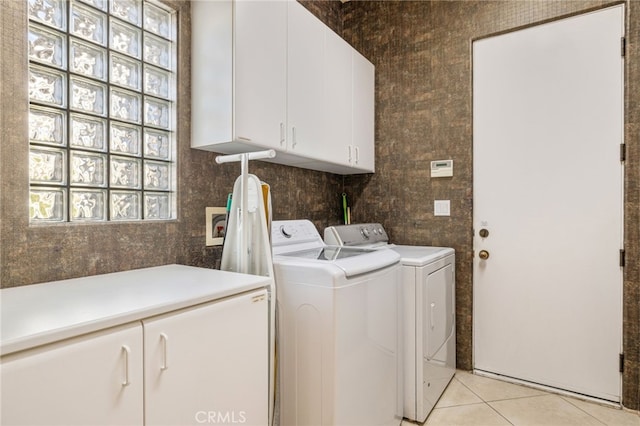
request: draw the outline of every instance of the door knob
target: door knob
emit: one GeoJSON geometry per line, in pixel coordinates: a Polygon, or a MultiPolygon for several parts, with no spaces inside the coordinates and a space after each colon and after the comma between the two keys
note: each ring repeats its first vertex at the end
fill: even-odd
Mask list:
{"type": "Polygon", "coordinates": [[[479,253],[479,258],[483,260],[487,260],[490,256],[489,252],[485,250],[481,250],[479,253]]]}

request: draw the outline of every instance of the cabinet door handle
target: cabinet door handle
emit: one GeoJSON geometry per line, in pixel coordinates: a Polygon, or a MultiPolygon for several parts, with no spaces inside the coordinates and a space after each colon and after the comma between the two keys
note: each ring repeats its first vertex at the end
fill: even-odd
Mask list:
{"type": "Polygon", "coordinates": [[[285,142],[285,128],[284,123],[281,122],[280,125],[280,145],[283,146],[285,142]]]}
{"type": "Polygon", "coordinates": [[[352,145],[349,145],[348,148],[348,160],[349,164],[352,164],[352,145]]]}
{"type": "Polygon", "coordinates": [[[131,382],[130,383],[129,370],[129,366],[130,348],[126,345],[122,345],[121,350],[123,354],[124,358],[124,381],[122,382],[122,386],[128,386],[131,382]]]}
{"type": "Polygon", "coordinates": [[[433,330],[435,327],[435,307],[436,307],[435,303],[431,303],[430,306],[430,328],[433,330]]]}
{"type": "Polygon", "coordinates": [[[359,148],[357,145],[355,148],[355,164],[359,164],[359,148]]]}
{"type": "Polygon", "coordinates": [[[296,128],[294,125],[292,128],[292,146],[294,149],[297,144],[296,129],[296,128]]]}
{"type": "Polygon", "coordinates": [[[168,336],[164,333],[160,333],[160,338],[163,345],[163,358],[161,368],[161,370],[167,370],[168,368],[167,345],[168,347],[168,336]]]}

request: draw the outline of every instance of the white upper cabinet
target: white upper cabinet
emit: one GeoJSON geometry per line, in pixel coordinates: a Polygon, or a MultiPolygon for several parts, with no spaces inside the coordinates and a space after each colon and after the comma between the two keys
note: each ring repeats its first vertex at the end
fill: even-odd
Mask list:
{"type": "Polygon", "coordinates": [[[366,172],[373,172],[375,167],[375,68],[367,59],[358,52],[354,50],[352,51],[353,65],[353,102],[352,117],[353,129],[351,166],[366,172]]]}
{"type": "Polygon", "coordinates": [[[191,146],[195,148],[213,148],[217,143],[234,140],[233,125],[233,13],[232,4],[227,2],[200,1],[192,3],[192,53],[191,57],[192,79],[192,92],[191,97],[192,119],[191,146]]]}
{"type": "Polygon", "coordinates": [[[280,1],[235,1],[235,80],[234,84],[235,96],[234,102],[235,116],[235,140],[250,140],[265,147],[286,149],[286,120],[287,116],[286,105],[287,69],[287,3],[280,1]]]}
{"type": "Polygon", "coordinates": [[[289,5],[288,30],[288,75],[287,97],[288,103],[288,124],[291,150],[295,153],[316,159],[323,159],[330,156],[325,154],[323,123],[323,113],[325,46],[324,47],[325,25],[296,1],[290,1],[289,5]]]}
{"type": "Polygon", "coordinates": [[[342,174],[374,172],[374,114],[374,66],[296,0],[282,1],[235,0],[231,1],[197,1],[192,3],[192,147],[227,154],[274,148],[278,153],[272,162],[342,174]]]}
{"type": "Polygon", "coordinates": [[[352,117],[353,103],[353,81],[352,56],[353,48],[333,31],[327,30],[325,34],[326,59],[324,65],[325,88],[324,93],[324,111],[325,145],[327,151],[331,151],[336,161],[344,165],[350,165],[349,161],[352,139],[353,121],[352,117]]]}
{"type": "Polygon", "coordinates": [[[193,27],[192,48],[192,147],[226,153],[247,151],[249,146],[254,146],[253,150],[286,147],[284,139],[286,119],[286,80],[287,2],[255,1],[240,1],[198,1],[192,3],[192,23],[193,27]]]}

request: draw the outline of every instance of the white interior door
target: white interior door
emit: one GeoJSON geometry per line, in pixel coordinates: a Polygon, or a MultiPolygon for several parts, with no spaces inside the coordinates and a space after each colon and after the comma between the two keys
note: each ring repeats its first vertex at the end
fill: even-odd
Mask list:
{"type": "Polygon", "coordinates": [[[481,370],[613,401],[620,401],[619,354],[621,350],[622,309],[622,269],[618,261],[622,242],[623,179],[619,145],[623,142],[623,61],[620,42],[624,34],[624,9],[621,5],[473,42],[474,224],[474,369],[481,370]],[[480,251],[490,254],[488,259],[481,260],[480,251]],[[485,237],[480,236],[481,229],[489,232],[485,237]]]}

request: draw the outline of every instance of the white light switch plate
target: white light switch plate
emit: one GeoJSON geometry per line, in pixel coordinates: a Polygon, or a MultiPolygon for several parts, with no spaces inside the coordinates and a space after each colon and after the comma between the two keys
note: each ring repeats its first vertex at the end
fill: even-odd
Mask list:
{"type": "Polygon", "coordinates": [[[450,200],[434,200],[434,216],[450,216],[450,200]]]}

